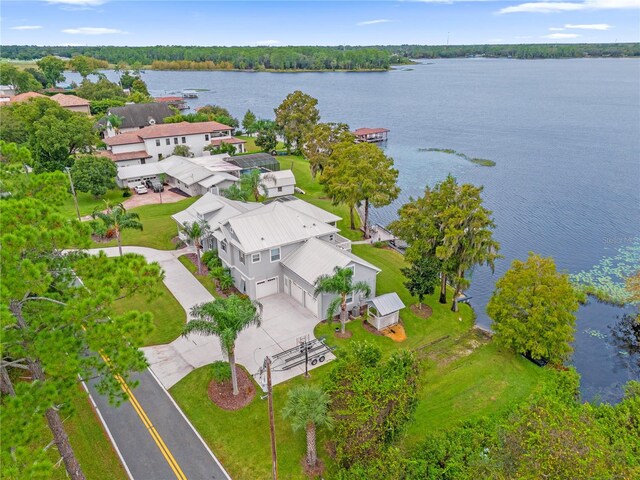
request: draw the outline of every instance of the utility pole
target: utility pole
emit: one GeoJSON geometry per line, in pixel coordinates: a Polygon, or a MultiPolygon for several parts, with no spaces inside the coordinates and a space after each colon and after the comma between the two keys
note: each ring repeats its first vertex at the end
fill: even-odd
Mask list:
{"type": "Polygon", "coordinates": [[[70,183],[72,193],[73,197],[78,220],[81,221],[81,217],[78,204],[77,197],[74,185],[70,171],[70,167],[66,167],[65,169],[68,175],[70,183]]]}
{"type": "Polygon", "coordinates": [[[264,367],[267,373],[267,391],[269,415],[271,444],[272,462],[272,476],[273,480],[277,480],[278,473],[277,466],[277,456],[275,432],[273,401],[271,377],[271,360],[269,356],[266,356],[264,362],[264,367]]]}

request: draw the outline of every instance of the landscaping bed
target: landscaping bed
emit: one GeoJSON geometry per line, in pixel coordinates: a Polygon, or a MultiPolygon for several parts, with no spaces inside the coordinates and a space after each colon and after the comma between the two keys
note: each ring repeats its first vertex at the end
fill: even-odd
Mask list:
{"type": "Polygon", "coordinates": [[[239,394],[233,395],[231,379],[220,382],[213,380],[209,383],[208,390],[209,399],[219,407],[225,410],[238,410],[248,405],[252,401],[255,396],[256,391],[254,383],[248,373],[241,366],[236,366],[236,371],[239,394]]]}

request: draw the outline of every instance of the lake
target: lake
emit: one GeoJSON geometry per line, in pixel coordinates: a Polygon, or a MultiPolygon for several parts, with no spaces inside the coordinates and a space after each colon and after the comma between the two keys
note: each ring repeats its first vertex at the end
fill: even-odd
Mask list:
{"type": "MultiPolygon", "coordinates": [[[[451,172],[461,181],[485,186],[483,197],[497,224],[495,235],[505,258],[497,262],[495,275],[483,268],[474,271],[471,288],[467,291],[477,315],[477,324],[489,328],[491,321],[484,311],[497,279],[507,270],[513,258],[525,259],[529,251],[554,257],[559,269],[572,273],[590,269],[604,258],[615,256],[620,248],[636,248],[640,240],[640,61],[636,59],[576,59],[558,60],[450,59],[427,61],[381,73],[305,73],[185,72],[149,71],[143,75],[153,95],[167,95],[187,89],[208,89],[187,103],[193,107],[209,103],[225,106],[240,120],[248,108],[263,118],[274,118],[273,110],[289,92],[299,89],[317,98],[322,121],[346,122],[352,127],[384,127],[391,130],[384,149],[396,162],[402,194],[395,204],[373,212],[373,221],[385,224],[394,218],[398,207],[411,196],[420,196],[425,185],[433,185],[451,172]],[[495,167],[482,167],[448,154],[419,151],[426,148],[445,148],[497,162],[495,167]]],[[[609,331],[625,311],[593,302],[579,309],[573,363],[581,374],[584,398],[615,402],[620,399],[624,382],[638,377],[637,358],[614,346],[609,331]]],[[[77,76],[69,73],[68,80],[78,80],[77,76]]]]}

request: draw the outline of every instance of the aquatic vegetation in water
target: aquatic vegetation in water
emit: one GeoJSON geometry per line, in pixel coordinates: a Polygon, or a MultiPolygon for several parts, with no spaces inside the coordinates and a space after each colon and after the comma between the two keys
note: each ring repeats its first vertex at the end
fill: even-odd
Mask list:
{"type": "Polygon", "coordinates": [[[597,330],[588,328],[584,332],[593,337],[595,337],[601,339],[606,339],[607,337],[607,335],[606,335],[601,332],[597,330]]]}
{"type": "Polygon", "coordinates": [[[585,294],[593,296],[600,301],[617,305],[624,305],[631,302],[631,297],[625,286],[625,280],[636,272],[640,266],[640,238],[634,238],[632,244],[620,248],[615,256],[604,258],[590,270],[570,275],[570,279],[577,289],[585,294]]]}
{"type": "Polygon", "coordinates": [[[487,159],[480,158],[474,157],[470,157],[465,154],[461,152],[458,152],[452,149],[430,148],[419,148],[418,151],[425,152],[437,152],[444,153],[457,156],[478,165],[490,167],[497,165],[494,161],[487,159]]]}

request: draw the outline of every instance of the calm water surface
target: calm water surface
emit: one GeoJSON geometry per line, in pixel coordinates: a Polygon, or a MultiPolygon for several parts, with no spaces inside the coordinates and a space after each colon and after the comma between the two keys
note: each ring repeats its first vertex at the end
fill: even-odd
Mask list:
{"type": "MultiPolygon", "coordinates": [[[[298,88],[318,99],[322,120],[347,122],[351,127],[385,127],[391,130],[385,149],[400,171],[401,197],[393,205],[373,212],[374,221],[385,224],[393,219],[399,206],[411,196],[420,196],[425,185],[440,181],[451,171],[460,181],[483,185],[486,205],[493,210],[497,227],[495,235],[502,246],[503,260],[498,262],[494,276],[486,268],[475,271],[469,292],[479,325],[489,328],[491,321],[484,312],[495,283],[514,258],[524,259],[529,251],[556,258],[558,268],[573,274],[591,267],[640,235],[640,61],[632,59],[590,59],[523,61],[500,59],[434,60],[414,66],[381,73],[308,73],[286,74],[227,72],[146,72],[143,76],[153,94],[171,94],[187,89],[209,89],[188,102],[192,107],[209,103],[224,105],[240,120],[248,108],[260,117],[273,118],[273,110],[287,94],[298,88]],[[494,168],[480,167],[450,155],[418,151],[430,147],[453,149],[473,157],[492,159],[498,164],[494,168]]],[[[622,310],[593,302],[579,310],[573,362],[581,373],[584,398],[616,401],[622,394],[621,385],[639,373],[629,366],[629,359],[612,346],[608,329],[614,326],[622,310]]]]}

